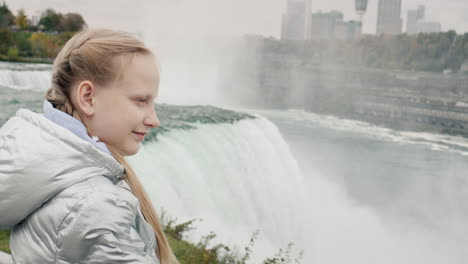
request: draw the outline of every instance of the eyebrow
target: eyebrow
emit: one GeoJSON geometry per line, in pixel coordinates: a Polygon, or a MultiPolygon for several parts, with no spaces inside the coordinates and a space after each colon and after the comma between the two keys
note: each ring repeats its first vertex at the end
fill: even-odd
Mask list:
{"type": "MultiPolygon", "coordinates": [[[[143,94],[139,94],[138,93],[130,95],[133,97],[139,97],[150,98],[154,96],[151,94],[145,94],[147,93],[143,94]]],[[[154,98],[157,98],[158,96],[159,95],[155,95],[154,98]]]]}

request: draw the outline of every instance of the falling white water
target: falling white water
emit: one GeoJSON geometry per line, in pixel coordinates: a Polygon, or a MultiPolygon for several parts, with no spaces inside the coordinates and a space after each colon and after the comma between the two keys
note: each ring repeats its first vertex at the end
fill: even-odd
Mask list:
{"type": "MultiPolygon", "coordinates": [[[[174,129],[158,136],[158,141],[145,144],[139,154],[130,158],[157,208],[164,208],[169,215],[181,221],[202,218],[189,238],[195,241],[213,230],[218,236],[216,241],[240,247],[246,246],[253,231],[259,228],[260,236],[254,248],[252,262],[256,264],[291,242],[295,242],[295,249],[305,250],[304,263],[325,264],[357,263],[364,264],[384,263],[415,264],[459,264],[468,262],[468,225],[466,221],[468,214],[468,180],[466,176],[468,144],[465,138],[434,134],[396,131],[355,121],[297,111],[263,111],[275,124],[265,118],[247,119],[231,124],[195,124],[196,129],[182,130],[174,129]]],[[[213,91],[217,79],[213,77],[215,69],[210,66],[198,68],[190,66],[165,67],[166,82],[160,98],[170,103],[197,103],[214,101],[214,95],[203,98],[203,93],[213,91]],[[192,71],[191,81],[176,80],[192,71]]],[[[17,89],[19,93],[28,93],[27,89],[44,91],[49,81],[50,66],[11,64],[0,63],[0,86],[17,89]]]]}
{"type": "Polygon", "coordinates": [[[43,64],[10,63],[0,62],[0,86],[20,90],[25,90],[46,91],[50,87],[51,77],[51,66],[43,64]]]}
{"type": "Polygon", "coordinates": [[[252,120],[243,120],[234,124],[199,124],[195,130],[175,130],[159,136],[159,141],[145,144],[139,154],[130,158],[156,206],[165,208],[169,214],[183,220],[202,218],[203,222],[194,224],[197,229],[191,237],[195,241],[212,230],[219,236],[217,241],[243,247],[254,230],[259,228],[260,234],[251,263],[258,263],[267,257],[271,257],[280,248],[285,248],[289,242],[295,243],[295,249],[304,251],[304,263],[336,264],[347,263],[401,263],[405,264],[424,263],[464,263],[467,257],[463,248],[468,245],[467,240],[450,234],[442,235],[427,229],[423,226],[419,227],[385,218],[372,208],[356,202],[348,196],[343,188],[324,178],[321,171],[310,168],[301,173],[288,145],[274,124],[263,117],[252,120]]]}
{"type": "Polygon", "coordinates": [[[274,125],[263,117],[253,120],[243,120],[233,124],[215,124],[205,125],[199,124],[195,130],[177,130],[158,136],[160,141],[146,144],[138,154],[130,159],[157,207],[164,207],[170,215],[186,220],[196,218],[204,220],[196,225],[198,235],[206,234],[214,230],[222,242],[227,243],[231,242],[241,246],[247,245],[250,235],[258,228],[260,232],[258,247],[263,248],[266,252],[259,252],[258,257],[272,256],[273,250],[286,246],[288,242],[298,243],[304,228],[304,200],[305,192],[302,177],[288,147],[274,125]]]}

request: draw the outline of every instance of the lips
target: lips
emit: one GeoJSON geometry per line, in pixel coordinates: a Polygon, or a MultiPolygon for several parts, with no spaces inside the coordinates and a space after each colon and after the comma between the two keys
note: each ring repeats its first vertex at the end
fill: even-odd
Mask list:
{"type": "Polygon", "coordinates": [[[144,139],[144,138],[147,133],[148,132],[140,132],[132,131],[140,141],[144,139]]]}

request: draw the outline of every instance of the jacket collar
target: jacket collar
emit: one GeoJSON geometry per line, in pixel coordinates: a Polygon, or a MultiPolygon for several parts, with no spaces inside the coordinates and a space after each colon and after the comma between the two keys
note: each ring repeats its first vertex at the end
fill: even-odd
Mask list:
{"type": "Polygon", "coordinates": [[[91,143],[99,149],[110,155],[111,154],[107,146],[96,137],[91,138],[88,134],[86,128],[82,122],[70,115],[64,112],[54,108],[52,104],[48,100],[44,100],[43,107],[44,115],[45,117],[58,125],[63,127],[69,130],[79,137],[91,143]]]}

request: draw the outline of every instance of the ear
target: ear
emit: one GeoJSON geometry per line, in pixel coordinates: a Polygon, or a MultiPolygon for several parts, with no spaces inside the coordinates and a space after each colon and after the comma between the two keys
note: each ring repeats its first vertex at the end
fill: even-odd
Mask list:
{"type": "Polygon", "coordinates": [[[94,85],[91,81],[85,80],[80,83],[75,91],[76,105],[77,108],[80,109],[80,112],[88,117],[93,115],[94,113],[94,103],[95,89],[96,89],[94,85]]]}

